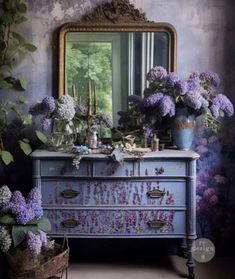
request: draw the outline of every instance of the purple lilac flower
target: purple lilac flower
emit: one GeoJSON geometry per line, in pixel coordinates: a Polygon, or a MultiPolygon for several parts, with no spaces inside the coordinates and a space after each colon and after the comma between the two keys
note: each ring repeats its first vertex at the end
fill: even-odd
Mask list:
{"type": "Polygon", "coordinates": [[[128,101],[134,104],[138,104],[141,103],[142,99],[140,96],[136,95],[131,95],[129,96],[128,97],[128,101]]]}
{"type": "Polygon", "coordinates": [[[180,81],[179,80],[179,79],[178,75],[173,72],[170,72],[167,76],[166,81],[166,85],[171,88],[175,86],[176,82],[180,81]]]}
{"type": "Polygon", "coordinates": [[[55,100],[52,96],[48,96],[44,98],[41,103],[41,106],[44,111],[52,113],[56,108],[55,100]]]}
{"type": "Polygon", "coordinates": [[[86,116],[87,115],[87,111],[86,107],[82,104],[76,104],[75,109],[76,113],[80,114],[78,115],[86,116]]]}
{"type": "Polygon", "coordinates": [[[180,95],[185,95],[185,93],[186,93],[188,89],[188,85],[186,81],[182,80],[178,80],[175,84],[174,87],[178,92],[179,90],[180,95]]]}
{"type": "Polygon", "coordinates": [[[51,126],[52,124],[52,119],[50,119],[46,117],[42,117],[41,122],[41,126],[43,131],[47,131],[51,126]]]}
{"type": "Polygon", "coordinates": [[[174,114],[175,116],[175,104],[173,98],[170,96],[166,95],[160,100],[159,105],[159,107],[161,116],[163,116],[163,117],[167,115],[169,115],[171,118],[174,114]]]}
{"type": "Polygon", "coordinates": [[[143,134],[145,138],[149,138],[153,137],[154,133],[154,127],[150,124],[151,125],[147,125],[143,127],[143,134]]]}
{"type": "Polygon", "coordinates": [[[166,69],[160,66],[156,66],[154,67],[149,71],[147,75],[147,79],[149,82],[153,82],[157,80],[161,80],[165,78],[167,76],[167,72],[166,69]]]}
{"type": "Polygon", "coordinates": [[[197,91],[201,89],[201,85],[200,84],[199,79],[195,78],[189,78],[187,81],[187,91],[189,92],[193,91],[197,91]]]}
{"type": "Polygon", "coordinates": [[[29,210],[32,210],[34,214],[34,219],[40,220],[38,219],[42,218],[43,214],[43,209],[41,205],[36,203],[29,203],[27,206],[28,209],[29,207],[29,210]]]}
{"type": "Polygon", "coordinates": [[[205,190],[203,194],[203,197],[207,200],[209,200],[213,195],[217,194],[217,190],[213,188],[209,188],[205,190]]]}
{"type": "Polygon", "coordinates": [[[42,114],[43,112],[42,105],[41,107],[41,102],[37,102],[37,103],[31,105],[29,109],[29,112],[30,114],[35,116],[36,115],[42,114]]]}
{"type": "Polygon", "coordinates": [[[218,75],[216,73],[209,71],[207,72],[202,72],[199,77],[200,79],[200,80],[208,82],[215,87],[218,87],[220,83],[220,79],[218,75]]]}
{"type": "Polygon", "coordinates": [[[102,124],[106,126],[107,128],[111,128],[113,127],[113,123],[111,117],[109,115],[102,113],[97,113],[95,116],[94,121],[97,123],[95,124],[100,124],[98,125],[102,124]]]}
{"type": "Polygon", "coordinates": [[[193,72],[189,75],[189,79],[199,80],[199,76],[200,76],[199,72],[195,71],[197,72],[193,72]]]}
{"type": "Polygon", "coordinates": [[[12,194],[12,196],[10,202],[16,205],[21,206],[22,206],[22,207],[26,205],[26,202],[24,197],[20,191],[14,191],[12,194]]]}
{"type": "Polygon", "coordinates": [[[40,189],[37,187],[33,187],[35,188],[32,188],[28,195],[26,199],[27,204],[34,203],[40,204],[41,205],[42,196],[41,193],[40,189]]]}
{"type": "Polygon", "coordinates": [[[201,108],[201,103],[199,99],[200,98],[200,94],[197,92],[189,91],[191,92],[186,92],[188,93],[184,95],[184,100],[187,105],[192,108],[196,110],[197,110],[201,108]]]}
{"type": "Polygon", "coordinates": [[[233,105],[229,99],[224,95],[223,94],[219,94],[212,100],[212,104],[210,108],[211,112],[213,116],[213,117],[218,118],[220,110],[224,111],[229,117],[233,115],[234,111],[233,105]]]}
{"type": "Polygon", "coordinates": [[[155,93],[151,95],[144,99],[143,106],[148,108],[155,107],[158,103],[163,97],[164,96],[163,93],[159,92],[155,93]]]}
{"type": "Polygon", "coordinates": [[[218,196],[214,194],[214,195],[210,197],[209,202],[211,205],[214,205],[218,203],[218,196]]]}
{"type": "Polygon", "coordinates": [[[35,215],[33,209],[29,207],[21,207],[21,209],[17,212],[16,216],[16,220],[18,224],[25,225],[34,219],[35,219],[35,215]]]}
{"type": "Polygon", "coordinates": [[[35,257],[39,255],[41,253],[42,243],[40,236],[40,234],[35,234],[30,231],[27,234],[27,246],[29,250],[33,257],[35,257]]]}

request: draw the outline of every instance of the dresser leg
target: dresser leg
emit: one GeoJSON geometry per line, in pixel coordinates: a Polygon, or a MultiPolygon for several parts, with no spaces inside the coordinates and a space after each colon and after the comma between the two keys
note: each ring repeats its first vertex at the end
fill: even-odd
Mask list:
{"type": "Polygon", "coordinates": [[[194,271],[195,265],[194,258],[193,260],[192,253],[192,249],[191,251],[193,240],[189,239],[187,239],[187,260],[186,264],[188,268],[188,276],[190,279],[194,279],[195,277],[194,271]]]}
{"type": "Polygon", "coordinates": [[[187,256],[188,252],[186,238],[183,238],[181,244],[178,246],[177,251],[177,255],[180,257],[187,259],[187,256]]]}

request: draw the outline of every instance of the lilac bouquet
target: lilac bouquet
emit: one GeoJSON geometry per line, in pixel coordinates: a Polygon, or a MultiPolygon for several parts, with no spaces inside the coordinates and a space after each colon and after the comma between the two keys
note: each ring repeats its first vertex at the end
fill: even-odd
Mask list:
{"type": "Polygon", "coordinates": [[[51,242],[49,241],[45,232],[46,231],[50,230],[50,224],[49,220],[43,217],[43,211],[41,203],[41,194],[39,188],[33,188],[29,193],[26,199],[19,190],[12,193],[7,185],[3,185],[0,189],[0,247],[3,252],[7,253],[17,248],[29,250],[33,257],[38,256],[44,248],[51,246],[51,242]]]}
{"type": "MultiPolygon", "coordinates": [[[[143,98],[133,95],[128,98],[131,104],[129,112],[133,117],[133,112],[143,118],[143,123],[144,131],[147,137],[152,135],[156,126],[166,119],[168,120],[176,114],[178,110],[182,108],[187,109],[189,114],[195,115],[196,117],[202,115],[205,126],[217,132],[220,123],[217,119],[221,116],[227,115],[229,117],[233,115],[234,111],[233,105],[229,99],[219,91],[220,80],[219,76],[213,72],[204,72],[200,73],[196,72],[191,73],[188,78],[184,79],[180,78],[177,74],[173,72],[167,73],[166,69],[160,66],[156,66],[151,69],[147,75],[147,79],[149,83],[149,87],[144,92],[144,96],[143,98]]],[[[128,113],[122,112],[120,122],[122,123],[128,113]]]]}

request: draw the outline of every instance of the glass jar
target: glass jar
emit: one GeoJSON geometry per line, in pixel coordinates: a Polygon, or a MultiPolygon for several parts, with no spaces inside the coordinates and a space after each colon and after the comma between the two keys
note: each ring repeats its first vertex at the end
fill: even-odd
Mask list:
{"type": "Polygon", "coordinates": [[[53,146],[57,147],[61,147],[66,146],[66,147],[73,146],[73,145],[76,140],[76,130],[73,121],[69,121],[60,119],[59,118],[55,118],[53,124],[53,128],[51,140],[53,146]]]}

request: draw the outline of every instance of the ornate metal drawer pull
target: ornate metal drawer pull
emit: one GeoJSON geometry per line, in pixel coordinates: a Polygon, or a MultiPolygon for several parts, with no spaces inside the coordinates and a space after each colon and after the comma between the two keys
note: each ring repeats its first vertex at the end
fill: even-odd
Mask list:
{"type": "Polygon", "coordinates": [[[155,173],[156,175],[160,175],[164,173],[164,168],[162,167],[158,168],[155,168],[155,173]]]}
{"type": "Polygon", "coordinates": [[[147,196],[151,198],[160,198],[164,196],[166,194],[164,190],[154,189],[152,190],[151,190],[147,192],[147,196]]]}
{"type": "Polygon", "coordinates": [[[67,189],[61,192],[62,197],[67,198],[73,198],[77,197],[80,193],[81,192],[71,189],[67,189]]]}
{"type": "Polygon", "coordinates": [[[166,225],[167,223],[166,221],[162,220],[151,220],[153,221],[148,221],[147,223],[150,228],[160,228],[166,225]]]}
{"type": "Polygon", "coordinates": [[[79,222],[76,220],[72,219],[69,219],[62,221],[61,224],[63,227],[68,228],[74,228],[79,225],[79,222]]]}

